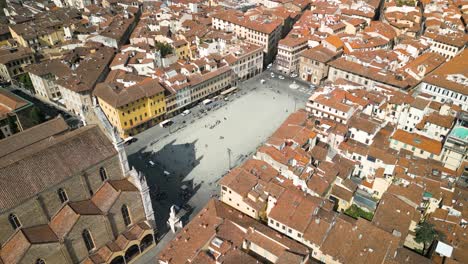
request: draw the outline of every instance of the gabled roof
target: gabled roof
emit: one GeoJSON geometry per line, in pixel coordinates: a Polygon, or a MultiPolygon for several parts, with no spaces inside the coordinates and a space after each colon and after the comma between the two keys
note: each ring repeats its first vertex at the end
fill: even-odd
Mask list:
{"type": "Polygon", "coordinates": [[[269,214],[269,218],[270,218],[298,231],[302,233],[304,232],[315,214],[320,205],[322,200],[320,198],[306,195],[300,190],[291,189],[287,189],[279,198],[276,205],[272,209],[269,214]]]}
{"type": "Polygon", "coordinates": [[[413,220],[416,224],[420,219],[420,214],[415,208],[401,200],[395,196],[386,192],[380,201],[373,218],[372,223],[384,230],[390,233],[394,233],[399,238],[402,243],[404,242],[409,231],[410,225],[413,220]]]}
{"type": "Polygon", "coordinates": [[[310,59],[318,61],[323,63],[327,63],[336,57],[338,54],[333,52],[330,50],[321,45],[320,45],[313,48],[309,49],[306,50],[301,53],[300,56],[310,59]]]}
{"type": "Polygon", "coordinates": [[[5,156],[16,151],[20,150],[40,141],[45,139],[65,132],[68,130],[68,126],[62,117],[58,117],[48,121],[35,126],[21,132],[13,135],[0,141],[0,159],[5,156]]]}
{"type": "Polygon", "coordinates": [[[31,103],[20,97],[4,89],[0,89],[0,118],[10,113],[13,113],[20,110],[21,109],[26,106],[31,105],[31,103]]]}
{"type": "Polygon", "coordinates": [[[5,243],[0,251],[0,263],[2,263],[2,259],[5,263],[19,263],[24,255],[29,249],[33,244],[55,243],[59,241],[58,238],[52,230],[48,225],[39,225],[34,227],[24,228],[20,229],[5,243]]]}
{"type": "Polygon", "coordinates": [[[104,212],[108,212],[119,196],[121,192],[136,192],[139,190],[135,186],[126,179],[118,180],[108,181],[92,196],[92,201],[100,210],[104,212]]]}
{"type": "Polygon", "coordinates": [[[271,253],[278,257],[284,254],[293,254],[302,256],[302,260],[309,253],[307,248],[295,241],[280,234],[266,226],[230,207],[217,200],[212,199],[207,204],[176,236],[173,240],[169,242],[159,256],[160,261],[165,261],[172,264],[191,262],[195,259],[199,260],[198,255],[203,253],[205,246],[209,245],[215,236],[222,240],[231,241],[237,248],[233,247],[229,250],[236,250],[242,246],[242,241],[250,239],[262,242],[261,246],[264,248],[274,248],[278,250],[271,253]]]}
{"type": "Polygon", "coordinates": [[[102,211],[90,200],[83,200],[85,201],[74,202],[70,202],[62,207],[55,216],[53,216],[50,222],[50,226],[53,231],[60,239],[65,237],[72,229],[76,223],[82,215],[103,215],[102,211]]]}
{"type": "Polygon", "coordinates": [[[117,154],[116,150],[111,142],[101,130],[98,126],[90,125],[70,132],[63,135],[53,136],[32,145],[16,151],[4,157],[0,158],[0,212],[16,206],[45,190],[52,187],[61,182],[80,173],[93,166],[117,154]]]}
{"type": "Polygon", "coordinates": [[[448,77],[458,75],[464,76],[465,80],[468,75],[468,49],[465,49],[462,53],[452,59],[435,70],[430,74],[423,79],[423,82],[450,90],[456,92],[460,93],[466,96],[468,95],[468,90],[466,85],[461,82],[458,82],[448,77]]]}
{"type": "Polygon", "coordinates": [[[438,155],[441,153],[442,149],[442,144],[441,142],[421,135],[413,133],[410,133],[399,129],[395,131],[395,133],[390,137],[394,140],[396,140],[423,150],[428,152],[432,154],[438,155]]]}

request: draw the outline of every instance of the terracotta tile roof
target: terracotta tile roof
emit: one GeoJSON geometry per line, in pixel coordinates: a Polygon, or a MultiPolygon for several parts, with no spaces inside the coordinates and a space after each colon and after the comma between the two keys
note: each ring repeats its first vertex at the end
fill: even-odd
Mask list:
{"type": "Polygon", "coordinates": [[[335,213],[331,219],[322,218],[318,215],[313,217],[304,233],[303,238],[308,241],[318,246],[321,246],[327,236],[329,231],[332,227],[333,226],[333,222],[336,218],[336,214],[335,213]]]}
{"type": "Polygon", "coordinates": [[[26,253],[30,246],[30,244],[27,239],[23,232],[18,231],[4,244],[0,252],[0,258],[3,262],[8,263],[19,263],[24,254],[26,253]]]}
{"type": "Polygon", "coordinates": [[[328,37],[323,40],[325,41],[332,45],[337,49],[340,49],[344,47],[344,43],[343,42],[339,37],[335,35],[332,35],[328,37]]]}
{"type": "Polygon", "coordinates": [[[6,64],[10,62],[17,61],[22,59],[33,55],[33,53],[31,49],[26,47],[20,47],[16,48],[9,48],[0,50],[0,64],[6,64]]]}
{"type": "Polygon", "coordinates": [[[57,213],[51,220],[50,223],[50,227],[54,232],[57,236],[60,239],[64,238],[73,227],[78,220],[79,218],[79,214],[78,214],[67,204],[61,209],[57,213]]]}
{"type": "Polygon", "coordinates": [[[368,156],[371,156],[382,161],[384,164],[388,165],[392,165],[396,164],[397,160],[396,155],[397,155],[397,151],[390,149],[387,147],[382,147],[386,145],[383,144],[389,144],[386,142],[382,143],[372,144],[372,145],[369,149],[368,156]]]}
{"type": "Polygon", "coordinates": [[[390,137],[394,140],[396,140],[415,147],[422,150],[426,151],[432,154],[438,155],[441,153],[442,149],[442,144],[441,142],[421,135],[413,133],[410,133],[399,129],[395,131],[395,133],[390,137]]]}
{"type": "Polygon", "coordinates": [[[107,182],[93,195],[92,199],[93,203],[102,211],[104,212],[108,212],[119,196],[120,192],[112,187],[112,185],[107,182]]]}
{"type": "Polygon", "coordinates": [[[446,60],[444,56],[437,53],[431,52],[427,52],[406,64],[404,68],[406,70],[410,70],[417,74],[421,71],[419,67],[423,67],[424,73],[422,77],[428,74],[437,68],[444,63],[445,63],[446,60]]]}
{"type": "Polygon", "coordinates": [[[375,81],[389,85],[396,88],[405,89],[409,87],[407,82],[396,79],[395,74],[387,73],[379,73],[378,69],[368,67],[364,67],[358,63],[346,60],[346,58],[339,58],[329,63],[330,66],[338,69],[365,77],[375,81]]]}
{"type": "Polygon", "coordinates": [[[411,107],[421,110],[423,110],[429,106],[430,102],[430,100],[426,100],[426,99],[420,97],[416,97],[413,102],[410,103],[411,107]]]}
{"type": "Polygon", "coordinates": [[[102,247],[94,254],[88,257],[85,263],[96,264],[106,263],[106,261],[112,254],[112,253],[107,246],[103,246],[105,247],[102,247]]]}
{"type": "Polygon", "coordinates": [[[252,237],[252,240],[267,237],[269,239],[259,246],[271,248],[273,245],[278,251],[272,253],[278,257],[286,251],[301,255],[304,257],[309,253],[306,247],[274,231],[268,227],[224,204],[216,200],[210,200],[206,206],[179,232],[173,240],[168,243],[162,251],[159,257],[159,261],[166,261],[169,263],[182,263],[191,262],[196,259],[199,260],[198,255],[203,253],[202,249],[212,241],[213,237],[217,236],[224,240],[230,241],[234,246],[241,247],[243,242],[248,236],[252,237]]]}
{"type": "Polygon", "coordinates": [[[261,153],[265,153],[276,161],[280,162],[282,164],[288,164],[289,160],[287,156],[285,154],[274,147],[270,146],[261,146],[257,151],[261,153]]]}
{"type": "Polygon", "coordinates": [[[252,30],[267,34],[271,34],[275,30],[281,26],[283,22],[283,19],[268,19],[261,16],[252,16],[251,15],[252,19],[248,16],[236,10],[226,10],[213,14],[212,17],[238,25],[245,27],[252,30]]]}
{"type": "Polygon", "coordinates": [[[23,148],[0,159],[0,211],[14,207],[44,190],[50,188],[55,185],[80,172],[84,171],[94,165],[117,154],[116,150],[113,145],[100,129],[99,127],[90,125],[73,131],[68,133],[43,140],[29,147],[23,148]]]}
{"type": "Polygon", "coordinates": [[[123,66],[127,65],[129,59],[131,55],[131,52],[120,52],[115,55],[112,61],[109,66],[111,68],[121,65],[123,66]]]}
{"type": "Polygon", "coordinates": [[[311,157],[315,160],[321,161],[326,159],[328,153],[328,149],[324,147],[317,144],[317,145],[313,147],[310,151],[310,153],[311,157]]]}
{"type": "Polygon", "coordinates": [[[0,117],[1,117],[9,113],[15,112],[15,111],[20,109],[25,106],[29,105],[30,103],[22,98],[2,88],[0,88],[0,117]]]}
{"type": "Polygon", "coordinates": [[[102,74],[106,72],[114,56],[114,49],[106,47],[101,47],[93,53],[87,54],[85,58],[81,61],[79,66],[73,71],[71,75],[65,76],[57,81],[57,84],[61,86],[74,92],[81,92],[92,91],[102,74]]]}
{"type": "Polygon", "coordinates": [[[345,201],[350,202],[353,197],[353,192],[350,191],[344,188],[337,185],[334,185],[332,189],[331,195],[332,195],[340,199],[345,201]]]}
{"type": "Polygon", "coordinates": [[[7,241],[2,247],[2,250],[0,250],[0,263],[19,263],[20,261],[29,249],[31,245],[35,244],[58,243],[58,238],[50,228],[48,225],[40,225],[27,228],[23,228],[19,230],[11,237],[7,241]]]}
{"type": "Polygon", "coordinates": [[[430,74],[423,79],[423,82],[448,89],[452,91],[460,93],[466,96],[468,95],[468,90],[464,84],[449,80],[447,77],[450,75],[460,74],[468,77],[468,51],[466,48],[462,53],[452,59],[435,70],[430,74]]]}
{"type": "Polygon", "coordinates": [[[267,163],[261,160],[252,159],[248,159],[243,165],[242,163],[242,168],[251,173],[255,175],[260,179],[266,182],[268,182],[272,179],[279,175],[278,171],[277,171],[267,163]]]}
{"type": "Polygon", "coordinates": [[[118,108],[143,98],[147,98],[155,95],[161,92],[164,92],[164,89],[158,81],[150,78],[147,78],[142,81],[136,84],[126,88],[119,88],[115,85],[107,83],[102,83],[98,84],[93,92],[95,96],[104,101],[113,107],[118,108]]]}
{"type": "Polygon", "coordinates": [[[355,128],[358,130],[363,131],[370,135],[377,133],[377,131],[380,127],[381,124],[376,121],[377,120],[372,120],[369,116],[361,114],[354,114],[350,119],[348,123],[349,127],[351,128],[355,128]]]}
{"type": "Polygon", "coordinates": [[[372,223],[384,230],[390,233],[399,232],[399,238],[401,243],[403,244],[409,231],[409,228],[411,224],[411,221],[419,222],[421,216],[419,212],[412,206],[406,203],[395,196],[386,192],[380,201],[373,218],[372,223]]]}
{"type": "Polygon", "coordinates": [[[302,45],[306,45],[307,43],[307,39],[305,38],[289,37],[285,37],[287,38],[282,39],[279,41],[279,45],[281,45],[290,47],[294,47],[302,45]]]}
{"type": "Polygon", "coordinates": [[[225,66],[221,67],[204,74],[198,74],[198,73],[190,75],[188,78],[189,78],[190,85],[192,85],[193,86],[217,77],[220,76],[220,75],[228,72],[232,70],[231,69],[229,66],[225,66]]]}
{"type": "Polygon", "coordinates": [[[446,44],[460,48],[461,48],[465,45],[468,40],[468,37],[464,34],[452,33],[454,34],[441,34],[437,32],[430,31],[426,31],[424,35],[424,37],[426,37],[434,40],[434,41],[446,44]]]}
{"type": "Polygon", "coordinates": [[[305,195],[302,191],[293,189],[288,189],[278,198],[277,203],[271,210],[268,217],[300,232],[303,233],[307,227],[312,218],[315,213],[315,210],[319,208],[321,202],[320,198],[311,196],[309,195],[305,195]]]}
{"type": "MultiPolygon", "coordinates": [[[[218,261],[224,264],[236,264],[240,263],[245,264],[257,264],[258,260],[239,249],[237,250],[231,250],[229,251],[224,255],[219,258],[218,261]]],[[[201,264],[202,263],[196,262],[193,263],[201,264]]],[[[213,262],[209,262],[207,263],[211,263],[213,262]]]]}
{"type": "Polygon", "coordinates": [[[429,264],[434,263],[428,258],[427,258],[404,247],[397,249],[394,259],[395,263],[417,264],[429,264]]]}
{"type": "Polygon", "coordinates": [[[50,73],[59,78],[66,76],[71,74],[71,70],[69,66],[60,60],[56,59],[52,60],[50,60],[31,65],[26,68],[26,71],[38,76],[42,76],[50,73]]]}
{"type": "Polygon", "coordinates": [[[353,106],[346,104],[328,95],[320,95],[314,99],[314,102],[329,107],[333,109],[336,109],[342,112],[346,113],[352,109],[353,109],[353,106]]]}
{"type": "Polygon", "coordinates": [[[150,230],[152,228],[145,222],[139,222],[138,224],[134,225],[124,232],[122,234],[126,239],[131,240],[135,240],[140,239],[143,234],[146,230],[150,230]]]}
{"type": "Polygon", "coordinates": [[[21,230],[24,234],[25,236],[31,244],[44,243],[58,242],[59,240],[55,233],[52,230],[49,226],[50,225],[39,225],[37,226],[30,227],[28,228],[24,228],[21,230]]]}
{"type": "Polygon", "coordinates": [[[278,253],[284,250],[284,246],[280,244],[276,243],[275,243],[268,237],[263,234],[258,232],[255,230],[250,231],[245,238],[248,241],[255,244],[260,246],[266,250],[267,251],[273,253],[278,253]]]}
{"type": "Polygon", "coordinates": [[[216,212],[216,207],[215,203],[212,199],[199,214],[193,218],[175,238],[175,239],[168,243],[161,253],[159,257],[160,260],[170,263],[184,263],[194,258],[198,252],[215,234],[215,228],[221,223],[221,219],[218,219],[216,212]]]}
{"type": "Polygon", "coordinates": [[[300,56],[313,60],[318,61],[323,63],[327,63],[335,58],[338,54],[333,52],[321,45],[320,45],[313,48],[309,49],[306,50],[301,53],[300,56]]]}
{"type": "Polygon", "coordinates": [[[107,182],[114,187],[116,190],[123,192],[137,192],[138,190],[138,189],[133,183],[128,180],[130,179],[123,179],[119,180],[112,180],[107,182]]]}
{"type": "Polygon", "coordinates": [[[235,192],[243,197],[246,197],[248,193],[252,190],[252,188],[256,186],[258,180],[256,176],[246,171],[241,168],[235,168],[232,170],[220,180],[219,184],[227,187],[231,189],[235,192]]]}
{"type": "Polygon", "coordinates": [[[398,239],[391,234],[380,229],[369,222],[361,218],[354,222],[350,222],[349,218],[340,216],[336,219],[336,223],[329,232],[327,237],[321,247],[322,252],[333,257],[333,259],[345,263],[355,264],[362,263],[382,263],[388,257],[393,256],[398,244],[398,239]]]}
{"type": "Polygon", "coordinates": [[[420,123],[417,126],[424,128],[425,124],[427,123],[434,124],[441,127],[449,129],[453,126],[455,119],[455,117],[448,115],[440,115],[439,113],[433,112],[423,118],[420,123]]]}
{"type": "Polygon", "coordinates": [[[68,126],[65,122],[62,117],[58,117],[35,126],[2,140],[0,140],[0,159],[5,156],[21,149],[26,148],[31,145],[40,141],[48,138],[68,131],[68,126]]]}
{"type": "Polygon", "coordinates": [[[349,153],[356,153],[362,156],[367,156],[367,155],[369,151],[369,147],[366,145],[360,142],[356,141],[352,139],[348,139],[348,140],[343,142],[339,145],[339,149],[346,151],[349,153]]]}
{"type": "Polygon", "coordinates": [[[355,164],[352,160],[348,159],[341,155],[335,155],[332,160],[333,163],[337,165],[336,167],[338,170],[338,176],[343,179],[347,178],[352,172],[354,170],[355,164]]]}

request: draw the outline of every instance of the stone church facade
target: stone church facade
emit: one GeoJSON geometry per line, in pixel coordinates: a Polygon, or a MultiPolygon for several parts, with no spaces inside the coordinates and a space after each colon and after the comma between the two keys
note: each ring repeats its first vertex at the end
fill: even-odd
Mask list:
{"type": "Polygon", "coordinates": [[[0,141],[0,264],[21,263],[35,264],[54,263],[128,263],[135,260],[144,252],[155,245],[154,236],[154,217],[144,178],[134,170],[129,170],[125,152],[119,143],[112,142],[98,126],[86,126],[70,132],[62,118],[58,118],[0,141]]]}

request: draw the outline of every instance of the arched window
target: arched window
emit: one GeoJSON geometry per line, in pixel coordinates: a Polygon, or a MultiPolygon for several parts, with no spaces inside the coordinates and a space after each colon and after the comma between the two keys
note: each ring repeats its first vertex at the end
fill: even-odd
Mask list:
{"type": "Polygon", "coordinates": [[[126,226],[130,225],[131,224],[131,220],[127,205],[123,204],[125,205],[122,205],[121,211],[124,222],[126,226]]]}
{"type": "Polygon", "coordinates": [[[103,182],[107,180],[108,179],[106,170],[104,169],[106,168],[101,167],[99,171],[101,179],[103,182]]]}
{"type": "Polygon", "coordinates": [[[15,230],[21,227],[21,224],[18,218],[15,214],[10,214],[8,219],[9,219],[10,224],[14,230],[15,230]]]}
{"type": "Polygon", "coordinates": [[[35,264],[45,264],[45,261],[42,259],[40,258],[36,260],[35,264]]]}
{"type": "Polygon", "coordinates": [[[90,251],[95,248],[94,242],[93,242],[91,234],[89,231],[90,230],[84,229],[86,230],[83,230],[82,236],[85,243],[85,245],[88,251],[90,251]]]}
{"type": "Polygon", "coordinates": [[[68,201],[68,197],[64,189],[60,188],[57,191],[57,193],[62,204],[63,203],[64,203],[68,201]]]}

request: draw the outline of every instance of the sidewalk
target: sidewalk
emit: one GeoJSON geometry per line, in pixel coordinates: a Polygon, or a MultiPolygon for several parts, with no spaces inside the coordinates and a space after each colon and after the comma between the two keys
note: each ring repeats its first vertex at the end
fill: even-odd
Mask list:
{"type": "MultiPolygon", "coordinates": [[[[138,258],[133,264],[150,264],[158,263],[158,257],[161,252],[171,240],[175,237],[177,233],[175,234],[171,232],[173,231],[169,231],[158,243],[156,246],[138,258]]],[[[176,232],[178,232],[183,229],[180,229],[176,232]]]]}

